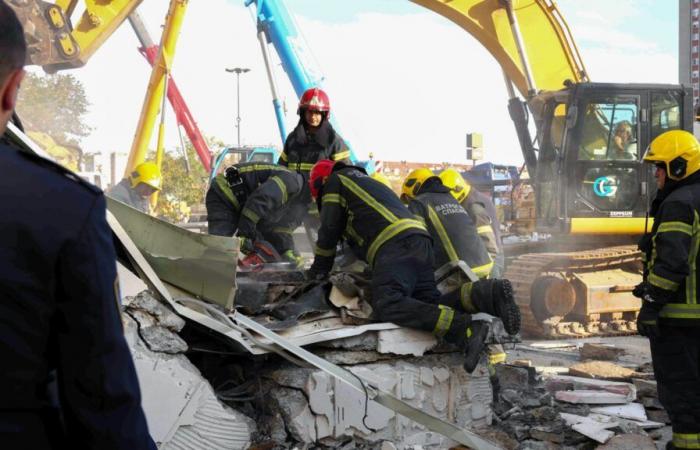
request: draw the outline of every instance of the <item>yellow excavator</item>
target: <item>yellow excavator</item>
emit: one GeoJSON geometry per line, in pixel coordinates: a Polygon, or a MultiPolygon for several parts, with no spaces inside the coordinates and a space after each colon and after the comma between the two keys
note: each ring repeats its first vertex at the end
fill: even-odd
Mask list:
{"type": "MultiPolygon", "coordinates": [[[[553,237],[539,247],[510,261],[505,276],[512,280],[523,315],[523,333],[549,337],[626,333],[635,332],[635,318],[641,303],[630,292],[640,280],[640,255],[634,244],[646,226],[645,213],[655,190],[650,171],[641,162],[641,156],[652,138],[670,129],[693,130],[692,91],[679,85],[591,83],[570,31],[553,0],[411,0],[447,18],[475,37],[493,56],[502,69],[510,99],[508,107],[535,191],[537,230],[553,237]],[[530,117],[537,135],[530,135],[530,117]]],[[[27,28],[31,62],[51,71],[81,66],[138,5],[141,0],[82,0],[85,9],[74,27],[70,21],[79,0],[56,0],[53,4],[40,0],[11,2],[27,28]]],[[[186,4],[187,0],[171,0],[171,10],[176,3],[186,4]]],[[[151,100],[151,117],[158,101],[151,100]]]]}
{"type": "Polygon", "coordinates": [[[524,160],[536,192],[536,227],[539,232],[551,234],[552,238],[530,253],[520,255],[508,264],[505,276],[513,282],[517,300],[523,314],[523,330],[525,334],[551,337],[627,333],[636,331],[635,318],[641,302],[630,294],[634,286],[641,281],[640,255],[634,244],[646,227],[652,227],[645,217],[649,199],[653,198],[655,186],[650,170],[641,163],[643,152],[654,137],[671,129],[693,130],[692,91],[679,85],[594,83],[590,81],[569,29],[555,3],[550,0],[411,0],[455,22],[472,35],[491,53],[503,70],[510,99],[509,112],[515,125],[524,160]],[[537,135],[531,136],[527,121],[532,117],[537,135]]]}

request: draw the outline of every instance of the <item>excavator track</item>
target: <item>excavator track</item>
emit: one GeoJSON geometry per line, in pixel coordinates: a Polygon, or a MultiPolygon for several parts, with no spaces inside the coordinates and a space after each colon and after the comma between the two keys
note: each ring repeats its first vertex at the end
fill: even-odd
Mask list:
{"type": "Polygon", "coordinates": [[[563,312],[573,310],[573,302],[585,302],[570,283],[572,273],[577,272],[588,273],[625,267],[631,267],[641,260],[641,255],[636,246],[628,245],[591,250],[557,253],[534,253],[521,255],[509,263],[505,276],[512,283],[516,302],[521,310],[522,320],[522,334],[527,337],[554,339],[584,337],[636,334],[636,311],[615,312],[607,314],[576,315],[563,312]],[[547,300],[541,300],[537,293],[543,283],[549,283],[547,300]],[[563,315],[556,315],[557,310],[563,315]]]}

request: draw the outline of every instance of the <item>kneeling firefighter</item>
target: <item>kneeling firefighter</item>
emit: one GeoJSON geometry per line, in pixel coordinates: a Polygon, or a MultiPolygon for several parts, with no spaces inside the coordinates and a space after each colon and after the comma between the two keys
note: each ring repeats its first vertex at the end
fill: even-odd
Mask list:
{"type": "Polygon", "coordinates": [[[236,164],[227,168],[225,172],[216,176],[206,195],[206,203],[209,231],[211,235],[232,236],[236,233],[242,239],[241,248],[244,253],[250,253],[251,259],[242,260],[252,265],[275,261],[281,259],[301,265],[303,261],[294,248],[293,232],[301,223],[306,207],[301,200],[304,185],[302,176],[278,165],[254,162],[236,164]]]}
{"type": "Polygon", "coordinates": [[[700,280],[697,260],[700,247],[700,144],[692,134],[680,129],[662,133],[652,141],[643,160],[656,166],[655,176],[658,188],[657,194],[651,205],[650,214],[654,219],[652,230],[642,238],[639,245],[645,256],[644,281],[634,289],[634,294],[643,300],[637,323],[639,333],[649,338],[655,377],[660,401],[669,414],[673,430],[673,439],[666,448],[689,449],[700,449],[700,305],[697,289],[700,280]]]}
{"type": "Polygon", "coordinates": [[[490,325],[481,321],[472,321],[470,316],[441,303],[433,272],[433,256],[431,239],[424,225],[413,217],[394,192],[380,182],[368,176],[364,169],[328,160],[322,160],[315,164],[309,178],[310,190],[319,207],[321,224],[319,229],[314,261],[307,274],[308,279],[321,279],[327,276],[333,267],[337,244],[343,239],[347,241],[360,258],[367,262],[372,270],[371,295],[374,318],[407,327],[429,331],[456,345],[465,352],[465,370],[473,372],[485,348],[490,325]]]}
{"type": "Polygon", "coordinates": [[[480,280],[475,282],[460,282],[454,291],[446,294],[442,301],[453,307],[458,306],[467,313],[484,312],[501,318],[508,333],[512,335],[518,333],[520,326],[520,311],[514,300],[509,280],[487,279],[492,271],[493,262],[469,215],[453,196],[450,191],[434,173],[425,167],[413,171],[406,177],[402,189],[401,199],[406,202],[416,218],[425,224],[434,242],[433,250],[435,257],[434,271],[446,266],[463,260],[480,280]]]}

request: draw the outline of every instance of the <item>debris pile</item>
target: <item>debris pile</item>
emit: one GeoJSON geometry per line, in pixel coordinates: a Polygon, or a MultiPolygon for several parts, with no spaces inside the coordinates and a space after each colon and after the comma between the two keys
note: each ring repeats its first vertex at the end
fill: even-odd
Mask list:
{"type": "Polygon", "coordinates": [[[220,402],[211,385],[185,355],[189,345],[177,335],[185,325],[185,321],[145,291],[136,296],[124,298],[124,312],[122,316],[127,342],[131,351],[141,387],[142,402],[151,434],[161,449],[179,448],[202,449],[247,449],[257,426],[250,418],[220,402]]]}
{"type": "Polygon", "coordinates": [[[656,384],[651,378],[648,366],[640,367],[635,370],[604,361],[586,361],[569,367],[569,375],[546,370],[528,365],[528,361],[520,361],[515,364],[502,364],[496,367],[497,389],[494,406],[494,427],[502,433],[495,433],[500,443],[507,449],[549,449],[560,448],[583,449],[653,449],[669,440],[671,436],[670,422],[657,397],[656,384]]]}

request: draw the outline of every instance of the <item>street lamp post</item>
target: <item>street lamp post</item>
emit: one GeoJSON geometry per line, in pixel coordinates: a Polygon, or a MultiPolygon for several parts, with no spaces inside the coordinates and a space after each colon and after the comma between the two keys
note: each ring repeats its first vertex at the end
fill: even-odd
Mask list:
{"type": "Polygon", "coordinates": [[[240,111],[240,74],[248,72],[251,70],[248,68],[235,67],[237,68],[225,68],[226,72],[236,74],[237,96],[237,116],[236,120],[237,136],[238,147],[240,148],[241,144],[241,135],[240,124],[241,120],[240,111]]]}

